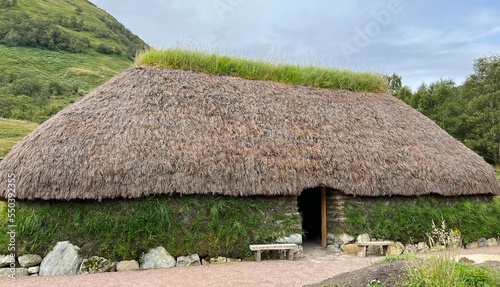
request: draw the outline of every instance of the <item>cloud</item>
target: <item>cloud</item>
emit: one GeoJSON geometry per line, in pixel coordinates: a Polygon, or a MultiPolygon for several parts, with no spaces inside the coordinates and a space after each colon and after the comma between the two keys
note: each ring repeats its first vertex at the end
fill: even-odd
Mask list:
{"type": "Polygon", "coordinates": [[[456,78],[458,83],[471,72],[474,59],[500,50],[500,14],[495,1],[472,2],[468,1],[392,0],[357,1],[341,0],[334,1],[320,0],[307,1],[291,0],[266,1],[262,0],[146,0],[142,1],[94,0],[97,5],[104,8],[149,43],[160,48],[165,48],[179,42],[192,47],[255,58],[260,58],[304,64],[316,64],[360,70],[369,70],[391,74],[395,72],[403,76],[403,82],[415,88],[423,81],[430,81],[445,77],[456,78]],[[391,5],[399,5],[397,13],[386,13],[391,5]],[[353,53],[346,55],[344,47],[350,45],[356,49],[353,53]]]}

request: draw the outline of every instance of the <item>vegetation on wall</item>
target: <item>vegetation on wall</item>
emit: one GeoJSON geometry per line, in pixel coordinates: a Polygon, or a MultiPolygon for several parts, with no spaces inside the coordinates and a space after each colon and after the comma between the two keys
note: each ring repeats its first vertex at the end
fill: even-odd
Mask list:
{"type": "MultiPolygon", "coordinates": [[[[45,254],[52,249],[56,242],[67,240],[81,247],[86,256],[97,255],[114,260],[137,259],[151,248],[162,245],[174,256],[196,253],[203,257],[229,256],[235,258],[242,258],[252,256],[248,246],[252,243],[271,243],[278,237],[300,232],[300,215],[289,215],[291,207],[289,198],[278,198],[256,197],[246,198],[211,196],[170,196],[166,197],[153,197],[137,200],[120,200],[65,202],[17,202],[16,215],[18,254],[29,253],[45,254]]],[[[0,229],[5,230],[7,211],[1,208],[0,229]]],[[[7,246],[9,237],[3,232],[0,236],[0,246],[7,246]]]]}
{"type": "Polygon", "coordinates": [[[405,243],[427,242],[426,234],[431,231],[431,223],[445,221],[449,228],[459,231],[462,236],[464,245],[483,237],[489,238],[500,236],[500,228],[498,224],[498,218],[500,218],[500,197],[451,197],[421,196],[419,197],[356,197],[346,201],[345,214],[347,220],[344,232],[351,234],[369,233],[371,237],[401,241],[405,243]]]}

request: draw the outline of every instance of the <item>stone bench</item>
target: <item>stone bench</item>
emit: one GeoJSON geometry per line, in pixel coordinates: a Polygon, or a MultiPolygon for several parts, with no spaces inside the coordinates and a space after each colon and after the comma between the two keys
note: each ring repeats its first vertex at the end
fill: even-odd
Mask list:
{"type": "Polygon", "coordinates": [[[380,246],[380,254],[382,255],[386,255],[388,251],[390,251],[391,246],[394,245],[394,241],[372,241],[370,242],[354,242],[357,246],[358,250],[358,256],[363,257],[367,256],[366,255],[366,248],[369,246],[380,246]]]}
{"type": "Polygon", "coordinates": [[[254,252],[254,258],[256,262],[260,262],[261,260],[261,253],[262,251],[271,250],[285,250],[286,252],[286,256],[288,260],[293,261],[293,257],[294,253],[298,250],[298,245],[296,244],[259,244],[257,245],[249,245],[250,250],[254,252]]]}

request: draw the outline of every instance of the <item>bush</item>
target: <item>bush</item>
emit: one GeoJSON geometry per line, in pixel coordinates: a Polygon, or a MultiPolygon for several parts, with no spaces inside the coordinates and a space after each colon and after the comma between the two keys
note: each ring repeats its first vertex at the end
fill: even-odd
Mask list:
{"type": "Polygon", "coordinates": [[[102,54],[112,54],[114,51],[113,47],[107,44],[103,43],[102,43],[97,46],[96,51],[102,54]]]}

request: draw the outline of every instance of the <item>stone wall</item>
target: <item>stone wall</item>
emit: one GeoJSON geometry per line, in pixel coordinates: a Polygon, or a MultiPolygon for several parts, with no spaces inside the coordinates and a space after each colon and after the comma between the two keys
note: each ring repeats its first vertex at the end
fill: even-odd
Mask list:
{"type": "Polygon", "coordinates": [[[326,191],[327,216],[327,228],[329,233],[336,232],[340,231],[345,228],[345,224],[347,220],[344,211],[345,201],[350,199],[341,192],[337,190],[328,188],[326,191]]]}

